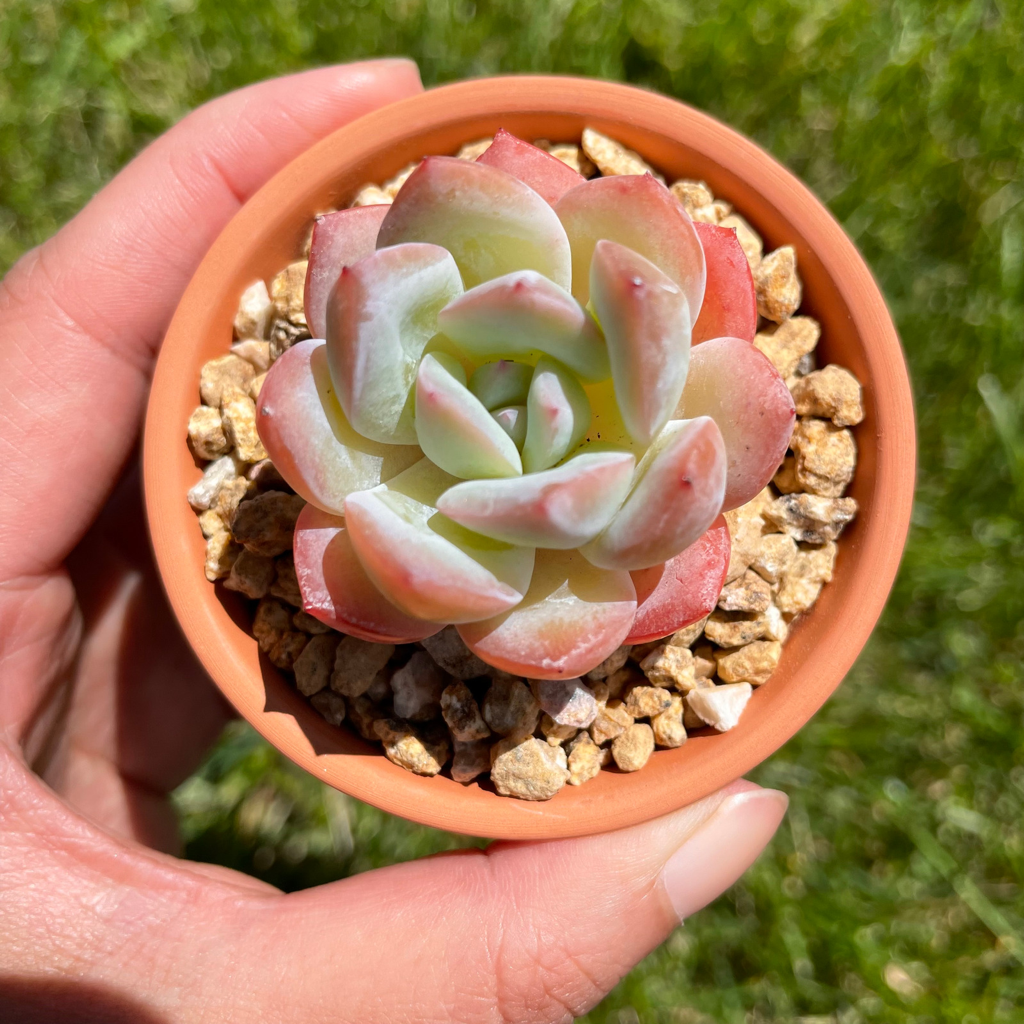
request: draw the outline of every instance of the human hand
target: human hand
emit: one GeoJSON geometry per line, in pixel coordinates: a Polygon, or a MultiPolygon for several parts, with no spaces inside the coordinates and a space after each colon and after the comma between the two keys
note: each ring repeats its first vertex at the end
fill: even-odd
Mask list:
{"type": "Polygon", "coordinates": [[[130,470],[155,355],[175,306],[200,259],[239,205],[296,154],[352,118],[421,89],[415,67],[407,61],[380,61],[314,71],[257,85],[204,105],[144,151],[51,240],[22,259],[0,285],[0,455],[6,472],[0,494],[0,1008],[9,1022],[244,1022],[562,1021],[586,1011],[683,919],[733,883],[771,838],[785,810],[785,796],[741,782],[680,812],[618,833],[549,843],[501,844],[384,869],[288,896],[238,872],[174,859],[176,828],[166,795],[193,769],[229,713],[178,634],[155,577],[141,523],[137,478],[130,470]]]}

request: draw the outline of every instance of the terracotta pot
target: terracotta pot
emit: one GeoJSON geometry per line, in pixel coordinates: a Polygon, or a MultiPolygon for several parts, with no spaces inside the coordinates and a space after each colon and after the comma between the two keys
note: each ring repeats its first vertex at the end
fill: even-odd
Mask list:
{"type": "Polygon", "coordinates": [[[362,118],[328,137],[286,167],[250,200],[225,229],[203,261],[180,303],[158,359],[145,428],[144,468],[147,512],[156,556],[169,597],[186,635],[212,678],[239,712],[273,745],[317,777],[358,799],[426,825],[479,836],[534,839],[586,834],[623,827],[672,811],[741,776],[776,750],[806,722],[840,683],[875,626],[895,577],[909,524],[915,472],[915,440],[911,392],[900,344],[882,296],[859,252],[830,214],[803,184],[755,144],[704,114],[666,97],[618,84],[569,78],[509,77],[465,82],[429,91],[362,118]],[[802,311],[819,319],[823,327],[819,356],[850,368],[865,385],[866,419],[855,431],[861,457],[850,493],[858,500],[861,514],[841,538],[835,576],[812,611],[794,628],[774,677],[755,693],[738,727],[728,733],[693,737],[680,749],[656,752],[643,770],[632,775],[606,771],[580,788],[566,787],[549,803],[532,803],[500,797],[486,787],[411,775],[347,729],[330,727],[260,653],[248,631],[247,603],[204,579],[204,541],[184,495],[200,474],[185,442],[185,424],[198,399],[198,378],[203,362],[228,352],[236,303],[244,287],[257,278],[269,279],[298,253],[314,212],[347,203],[363,183],[383,181],[423,154],[453,154],[461,144],[505,128],[524,139],[576,140],[589,125],[638,151],[672,180],[681,177],[706,180],[715,195],[731,202],[765,239],[766,249],[793,243],[806,290],[802,311]]]}

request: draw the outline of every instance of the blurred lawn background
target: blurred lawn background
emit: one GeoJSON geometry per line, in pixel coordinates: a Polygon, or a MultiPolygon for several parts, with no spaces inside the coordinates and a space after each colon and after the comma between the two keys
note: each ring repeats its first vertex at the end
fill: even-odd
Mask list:
{"type": "MultiPolygon", "coordinates": [[[[753,777],[790,793],[792,811],[768,853],[734,890],[686,924],[585,1019],[616,1024],[899,1022],[958,1024],[1024,1020],[1024,668],[1024,55],[1023,0],[760,0],[95,0],[89,3],[0,0],[0,271],[52,232],[145,143],[203,100],[260,78],[324,63],[392,53],[415,57],[427,84],[498,72],[557,71],[632,81],[687,100],[748,133],[811,184],[856,240],[883,285],[906,346],[918,404],[921,449],[918,494],[911,542],[887,614],[854,672],[821,714],[753,777]]],[[[345,798],[291,767],[246,728],[232,726],[206,765],[177,793],[190,856],[232,865],[292,889],[470,842],[410,825],[345,798]]]]}

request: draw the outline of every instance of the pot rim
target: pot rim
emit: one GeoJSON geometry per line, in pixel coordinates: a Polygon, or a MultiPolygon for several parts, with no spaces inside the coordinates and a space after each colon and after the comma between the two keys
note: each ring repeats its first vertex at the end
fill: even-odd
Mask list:
{"type": "Polygon", "coordinates": [[[783,745],[820,707],[848,672],[880,616],[898,568],[910,521],[916,453],[912,396],[902,349],[880,290],[853,242],[810,190],[756,144],[708,115],[662,95],[619,83],[571,77],[522,75],[471,80],[435,88],[364,116],[331,134],[287,165],[242,207],[211,247],[181,299],[157,361],[145,425],[143,457],[146,510],[156,559],[171,606],[201,663],[230,702],[268,741],[312,774],[358,799],[425,825],[492,838],[545,839],[597,833],[646,821],[697,800],[738,778],[783,745]],[[259,654],[254,640],[243,629],[245,612],[241,602],[204,579],[201,537],[184,491],[200,474],[182,438],[202,362],[228,350],[234,303],[259,261],[270,268],[274,244],[298,253],[303,231],[325,200],[349,198],[361,183],[384,180],[407,163],[436,150],[445,152],[503,126],[532,138],[548,135],[524,126],[551,125],[551,136],[591,125],[643,154],[655,167],[706,180],[773,245],[795,244],[805,284],[805,303],[823,323],[822,348],[836,347],[864,383],[867,417],[855,433],[862,453],[853,487],[862,512],[840,540],[836,577],[784,646],[783,661],[770,682],[756,691],[737,729],[719,735],[694,737],[677,750],[658,751],[639,774],[604,772],[581,788],[567,787],[545,804],[502,798],[475,783],[466,788],[443,776],[426,779],[403,771],[346,729],[331,727],[259,654]]]}

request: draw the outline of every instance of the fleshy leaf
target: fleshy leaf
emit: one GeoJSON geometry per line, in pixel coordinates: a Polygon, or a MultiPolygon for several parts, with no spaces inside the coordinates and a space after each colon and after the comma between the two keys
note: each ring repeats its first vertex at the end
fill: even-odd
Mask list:
{"type": "Polygon", "coordinates": [[[477,158],[477,162],[494,166],[511,174],[526,184],[552,206],[564,194],[586,180],[560,160],[541,149],[520,139],[503,129],[499,129],[489,147],[477,158]]]}
{"type": "Polygon", "coordinates": [[[694,222],[694,227],[701,242],[706,262],[706,287],[704,301],[692,332],[692,346],[716,337],[736,337],[752,342],[756,332],[757,320],[756,294],[749,263],[733,229],[701,222],[694,222]]]}
{"type": "Polygon", "coordinates": [[[636,609],[635,591],[628,572],[600,570],[588,563],[578,552],[538,550],[534,576],[523,602],[510,611],[486,620],[460,625],[458,631],[469,648],[488,664],[515,675],[538,679],[573,678],[584,675],[608,657],[622,642],[630,628],[636,609]]]}
{"type": "Polygon", "coordinates": [[[359,435],[349,424],[335,394],[328,368],[325,342],[308,339],[291,347],[271,366],[257,400],[257,430],[273,464],[296,492],[318,508],[340,514],[348,493],[373,487],[413,465],[422,457],[418,447],[383,444],[359,435]]]}
{"type": "Polygon", "coordinates": [[[566,290],[534,271],[522,270],[490,280],[467,291],[442,311],[439,317],[439,328],[469,355],[478,358],[501,357],[528,357],[532,359],[543,353],[559,359],[586,381],[606,380],[610,373],[606,347],[596,322],[566,290]]]}
{"type": "Polygon", "coordinates": [[[495,420],[509,436],[520,452],[525,444],[527,425],[527,406],[517,405],[515,406],[507,406],[496,411],[491,414],[495,420]]]}
{"type": "Polygon", "coordinates": [[[591,301],[605,335],[619,409],[629,434],[642,445],[649,445],[674,412],[686,382],[690,343],[690,318],[687,300],[679,285],[643,256],[617,243],[602,239],[595,246],[590,271],[591,301]]]}
{"type": "Polygon", "coordinates": [[[343,518],[326,513],[308,504],[300,514],[295,529],[293,549],[296,573],[305,611],[332,628],[367,641],[386,643],[413,643],[435,634],[442,626],[410,617],[388,601],[370,579],[356,556],[343,518]]]}
{"type": "Polygon", "coordinates": [[[345,503],[346,523],[356,554],[371,580],[392,603],[411,616],[435,622],[460,623],[496,615],[517,605],[528,588],[533,569],[534,549],[527,547],[514,547],[486,538],[458,525],[436,511],[436,498],[456,480],[426,459],[378,488],[349,495],[345,503]]]}
{"type": "Polygon", "coordinates": [[[795,421],[795,407],[790,391],[770,361],[749,342],[734,338],[717,338],[693,348],[687,383],[675,415],[679,417],[711,416],[721,429],[728,460],[728,472],[723,511],[738,507],[755,497],[773,477],[787,450],[795,421]]]}
{"type": "Polygon", "coordinates": [[[670,421],[640,461],[632,488],[615,517],[601,535],[581,549],[586,557],[597,566],[632,570],[647,568],[670,559],[699,538],[720,513],[726,482],[726,448],[716,423],[707,416],[696,419],[670,421]]]}
{"type": "Polygon", "coordinates": [[[629,489],[635,463],[632,453],[607,451],[577,455],[560,467],[505,480],[475,480],[458,484],[440,496],[437,506],[445,515],[469,529],[508,543],[555,549],[573,549],[596,535],[609,523],[629,489]]]}
{"type": "Polygon", "coordinates": [[[413,416],[411,394],[421,356],[437,331],[437,313],[463,289],[459,273],[451,254],[436,245],[413,243],[380,250],[343,270],[329,300],[327,315],[327,357],[339,400],[352,426],[362,435],[382,443],[415,444],[417,439],[413,416]]]}
{"type": "Polygon", "coordinates": [[[709,614],[716,607],[728,570],[731,548],[730,536],[724,517],[720,515],[700,538],[668,561],[650,568],[630,572],[637,594],[637,611],[626,644],[646,643],[669,635],[709,614]]]}
{"type": "Polygon", "coordinates": [[[492,411],[505,406],[525,404],[534,370],[532,365],[506,360],[499,360],[482,364],[474,371],[469,380],[469,389],[477,396],[487,409],[492,411]]]}
{"type": "Polygon", "coordinates": [[[374,205],[347,209],[317,217],[313,230],[304,289],[304,306],[308,326],[313,338],[324,338],[326,331],[326,311],[329,297],[344,267],[353,264],[375,252],[378,230],[388,210],[389,205],[374,205]]]}
{"type": "Polygon", "coordinates": [[[567,288],[570,282],[570,254],[564,230],[549,204],[526,184],[502,170],[480,163],[449,157],[427,157],[403,185],[381,226],[377,241],[378,248],[409,242],[424,242],[442,246],[453,255],[467,288],[517,270],[532,269],[567,288]]]}
{"type": "Polygon", "coordinates": [[[527,399],[526,437],[523,449],[523,465],[526,472],[533,473],[550,468],[559,462],[583,440],[591,423],[591,406],[585,391],[576,378],[554,360],[543,357],[537,363],[527,399]]]}
{"type": "Polygon", "coordinates": [[[420,364],[417,376],[415,400],[415,422],[418,441],[424,455],[446,472],[463,479],[471,479],[514,476],[522,473],[522,460],[513,440],[465,385],[465,375],[457,361],[438,353],[425,355],[420,364]]]}
{"type": "Polygon", "coordinates": [[[608,239],[632,249],[648,259],[682,287],[692,317],[700,310],[705,289],[705,266],[704,255],[691,219],[671,192],[648,174],[610,176],[591,179],[562,196],[555,208],[566,230],[571,245],[573,294],[585,306],[589,297],[589,270],[594,247],[599,240],[608,239]]]}

